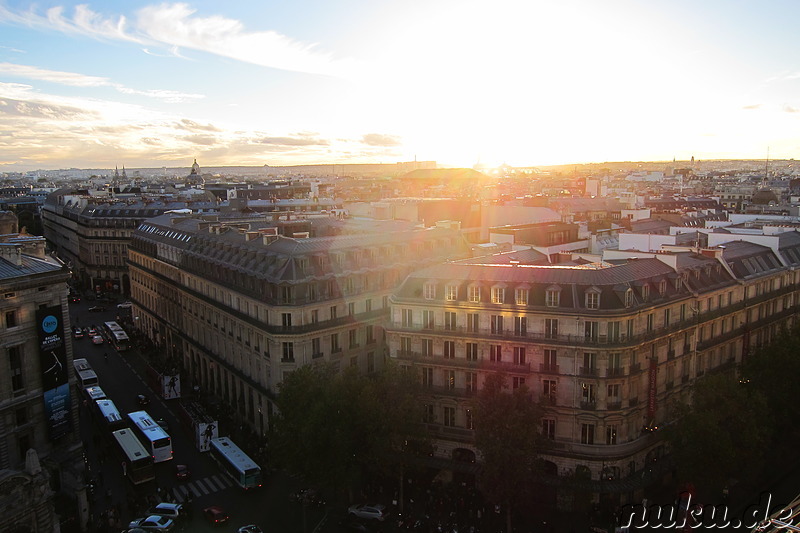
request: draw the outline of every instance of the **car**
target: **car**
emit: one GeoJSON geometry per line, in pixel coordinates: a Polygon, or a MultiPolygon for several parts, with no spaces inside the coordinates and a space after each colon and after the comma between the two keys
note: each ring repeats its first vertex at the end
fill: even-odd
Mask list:
{"type": "Polygon", "coordinates": [[[169,431],[169,425],[167,421],[162,417],[156,420],[156,423],[163,429],[167,432],[169,431]]]}
{"type": "Polygon", "coordinates": [[[70,295],[69,298],[69,303],[80,303],[81,299],[80,296],[74,295],[70,295]]]}
{"type": "Polygon", "coordinates": [[[131,303],[133,302],[124,302],[117,304],[116,308],[117,307],[119,309],[131,309],[133,304],[131,303]]]}
{"type": "Polygon", "coordinates": [[[150,515],[158,515],[167,517],[173,520],[176,520],[184,518],[188,515],[188,511],[181,503],[174,503],[162,502],[149,509],[147,512],[150,515]]]}
{"type": "Polygon", "coordinates": [[[173,529],[175,524],[172,519],[165,516],[157,515],[152,515],[145,517],[136,519],[130,522],[129,528],[140,528],[149,531],[169,532],[173,529]]]}
{"type": "Polygon", "coordinates": [[[92,343],[96,345],[99,345],[104,343],[104,339],[102,336],[98,335],[93,335],[91,341],[92,339],[92,343]]]}
{"type": "Polygon", "coordinates": [[[88,309],[88,312],[102,312],[106,311],[106,308],[103,306],[97,305],[99,306],[93,306],[88,309]]]}
{"type": "Polygon", "coordinates": [[[86,332],[87,334],[88,335],[92,337],[99,334],[95,326],[90,326],[92,327],[87,328],[86,332]]]}
{"type": "Polygon", "coordinates": [[[191,471],[188,465],[182,464],[175,464],[175,475],[177,479],[182,480],[188,479],[191,475],[191,471]]]}
{"type": "Polygon", "coordinates": [[[75,326],[74,328],[73,326],[73,338],[78,339],[83,338],[84,334],[83,330],[79,327],[75,326]]]}
{"type": "Polygon", "coordinates": [[[146,406],[150,404],[150,400],[146,395],[142,394],[138,394],[136,398],[138,405],[142,406],[146,406]]]}
{"type": "Polygon", "coordinates": [[[389,513],[384,504],[356,504],[348,507],[348,514],[361,518],[381,521],[385,520],[389,513]]]}
{"type": "Polygon", "coordinates": [[[217,525],[227,522],[230,518],[223,508],[219,506],[211,506],[203,509],[203,515],[209,523],[217,525]]]}
{"type": "Polygon", "coordinates": [[[248,525],[244,526],[238,528],[237,533],[263,533],[262,529],[256,525],[250,524],[252,525],[248,525]]]}

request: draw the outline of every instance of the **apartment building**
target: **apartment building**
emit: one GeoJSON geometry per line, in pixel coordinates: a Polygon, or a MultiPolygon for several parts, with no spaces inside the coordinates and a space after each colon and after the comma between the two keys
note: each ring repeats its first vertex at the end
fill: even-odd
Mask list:
{"type": "MultiPolygon", "coordinates": [[[[72,375],[72,349],[67,302],[69,271],[64,265],[45,254],[44,238],[8,232],[15,224],[0,224],[0,348],[4,361],[0,390],[0,504],[4,508],[3,531],[56,531],[58,526],[53,487],[59,487],[63,493],[79,500],[75,510],[88,508],[82,485],[82,446],[78,436],[78,405],[72,375]]],[[[8,213],[2,213],[0,219],[9,223],[8,213]]],[[[84,513],[81,520],[84,525],[88,516],[84,513]]]]}
{"type": "Polygon", "coordinates": [[[171,214],[144,221],[134,233],[129,254],[133,311],[138,328],[182,361],[185,378],[234,407],[239,416],[261,434],[266,431],[272,409],[271,400],[284,376],[300,366],[325,361],[341,367],[356,366],[366,373],[381,368],[385,355],[384,327],[387,321],[390,295],[411,271],[449,259],[469,257],[469,246],[459,231],[441,227],[420,229],[406,222],[344,219],[330,216],[310,216],[294,213],[277,219],[274,215],[186,216],[171,214]]]}
{"type": "Polygon", "coordinates": [[[714,248],[650,254],[611,261],[551,265],[534,256],[512,252],[477,261],[470,259],[441,264],[417,271],[407,278],[391,299],[392,313],[386,337],[391,357],[418,370],[424,390],[425,422],[436,444],[435,454],[445,459],[481,458],[473,443],[472,399],[489,373],[503,372],[510,388],[525,387],[548,405],[541,429],[552,445],[542,452],[547,465],[545,476],[553,491],[568,489],[570,480],[581,479],[582,487],[611,495],[618,502],[632,501],[638,490],[655,479],[654,474],[666,452],[658,428],[670,420],[671,400],[682,398],[696,379],[708,372],[731,370],[756,346],[769,342],[781,329],[795,321],[800,287],[800,233],[787,231],[772,247],[746,241],[747,236],[731,236],[731,242],[714,248]]]}

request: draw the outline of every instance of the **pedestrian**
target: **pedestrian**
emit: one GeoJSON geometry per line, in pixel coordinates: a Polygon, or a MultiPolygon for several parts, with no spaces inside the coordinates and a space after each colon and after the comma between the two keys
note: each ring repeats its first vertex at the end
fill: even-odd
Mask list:
{"type": "Polygon", "coordinates": [[[121,465],[123,474],[123,476],[127,476],[127,465],[126,461],[122,461],[121,465]]]}

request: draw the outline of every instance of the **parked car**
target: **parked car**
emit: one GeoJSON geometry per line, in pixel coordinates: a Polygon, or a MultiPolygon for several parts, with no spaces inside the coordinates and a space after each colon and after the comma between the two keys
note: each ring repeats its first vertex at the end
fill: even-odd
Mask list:
{"type": "Polygon", "coordinates": [[[162,502],[147,510],[149,515],[158,515],[167,517],[173,520],[173,521],[184,518],[189,514],[182,504],[162,502]]]}
{"type": "Polygon", "coordinates": [[[136,400],[139,406],[146,406],[150,404],[150,400],[146,395],[142,394],[138,394],[136,400]]]}
{"type": "Polygon", "coordinates": [[[70,295],[69,298],[69,303],[80,303],[81,299],[80,296],[76,295],[70,295]]]}
{"type": "Polygon", "coordinates": [[[165,516],[157,515],[150,515],[150,516],[130,521],[129,528],[139,528],[151,531],[169,532],[173,529],[175,524],[173,520],[165,516]]]}
{"type": "Polygon", "coordinates": [[[349,507],[348,514],[361,518],[381,521],[385,520],[389,513],[388,512],[385,505],[381,504],[356,504],[349,507]]]}
{"type": "Polygon", "coordinates": [[[203,509],[203,515],[210,524],[218,525],[227,522],[230,518],[223,508],[219,506],[211,506],[203,509]]]}
{"type": "Polygon", "coordinates": [[[92,338],[92,343],[96,345],[99,345],[104,343],[104,339],[102,336],[98,335],[94,335],[92,338]]]}
{"type": "Polygon", "coordinates": [[[238,528],[237,533],[263,533],[263,531],[260,527],[250,524],[252,525],[248,525],[244,526],[238,528]]]}
{"type": "Polygon", "coordinates": [[[79,339],[84,337],[84,333],[82,329],[79,327],[75,326],[74,328],[73,326],[73,336],[75,339],[79,339]]]}
{"type": "Polygon", "coordinates": [[[177,479],[182,480],[188,479],[191,475],[191,471],[188,465],[182,464],[175,464],[175,475],[177,479]]]}
{"type": "Polygon", "coordinates": [[[117,304],[116,308],[117,307],[119,309],[131,309],[132,307],[132,302],[124,302],[117,304]]]}
{"type": "Polygon", "coordinates": [[[98,306],[100,305],[96,306],[93,306],[88,309],[89,312],[102,312],[106,311],[106,308],[103,306],[98,306]]]}

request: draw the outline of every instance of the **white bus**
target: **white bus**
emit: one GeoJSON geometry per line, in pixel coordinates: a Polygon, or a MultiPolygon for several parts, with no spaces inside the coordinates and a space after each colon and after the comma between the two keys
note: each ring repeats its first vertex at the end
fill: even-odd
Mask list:
{"type": "Polygon", "coordinates": [[[173,459],[173,451],[170,436],[153,419],[146,411],[138,411],[127,414],[134,426],[134,429],[144,446],[151,454],[155,463],[166,461],[173,459]]]}
{"type": "Polygon", "coordinates": [[[112,400],[105,398],[107,399],[96,400],[95,404],[99,425],[107,432],[126,428],[127,426],[126,422],[124,421],[112,400]]]}
{"type": "Polygon", "coordinates": [[[104,323],[104,330],[107,341],[111,343],[117,351],[124,351],[130,349],[130,340],[127,334],[121,326],[116,322],[110,321],[104,323]]]}
{"type": "Polygon", "coordinates": [[[95,385],[84,389],[84,392],[89,402],[93,403],[99,400],[108,398],[100,386],[95,385]]]}
{"type": "Polygon", "coordinates": [[[88,387],[99,385],[99,380],[96,374],[93,370],[87,359],[81,358],[72,360],[79,388],[84,389],[88,387]]]}
{"type": "Polygon", "coordinates": [[[147,451],[131,431],[132,430],[126,428],[112,432],[119,458],[123,466],[123,472],[133,484],[139,484],[154,480],[155,476],[152,456],[147,451]]]}
{"type": "Polygon", "coordinates": [[[247,489],[261,487],[263,483],[261,468],[235,444],[228,437],[212,438],[210,444],[210,450],[213,457],[233,480],[242,488],[247,489]]]}

